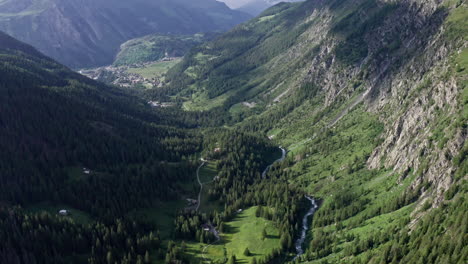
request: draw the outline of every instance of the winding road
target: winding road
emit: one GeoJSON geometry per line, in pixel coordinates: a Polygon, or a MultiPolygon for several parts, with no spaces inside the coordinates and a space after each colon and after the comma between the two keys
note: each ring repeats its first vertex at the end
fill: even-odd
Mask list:
{"type": "Polygon", "coordinates": [[[201,182],[199,175],[200,169],[205,165],[206,161],[202,159],[202,163],[197,169],[196,174],[198,182],[200,186],[200,190],[198,195],[197,206],[195,210],[198,211],[201,203],[201,196],[203,189],[203,184],[205,184],[201,182]]]}
{"type": "MultiPolygon", "coordinates": [[[[202,167],[207,163],[204,159],[201,159],[202,163],[197,169],[196,173],[197,179],[198,182],[200,186],[200,190],[198,195],[197,206],[195,210],[198,211],[200,207],[201,203],[201,197],[203,190],[203,185],[211,182],[213,181],[205,182],[206,183],[201,182],[200,177],[200,171],[202,167]]],[[[215,244],[220,241],[220,237],[219,233],[216,229],[215,227],[210,224],[210,231],[216,237],[216,241],[212,243],[205,246],[202,251],[202,257],[203,261],[210,261],[210,259],[206,258],[205,254],[207,249],[211,246],[215,244]]]]}

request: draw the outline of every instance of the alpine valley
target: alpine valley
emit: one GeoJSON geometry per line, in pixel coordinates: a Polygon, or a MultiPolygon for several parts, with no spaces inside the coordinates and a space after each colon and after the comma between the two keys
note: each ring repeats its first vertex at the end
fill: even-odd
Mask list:
{"type": "Polygon", "coordinates": [[[245,13],[231,10],[225,4],[212,0],[135,0],[129,1],[119,0],[0,0],[0,29],[18,39],[36,47],[45,54],[72,68],[79,68],[111,64],[120,45],[124,42],[131,39],[154,33],[167,34],[193,34],[201,32],[224,31],[241,22],[251,17],[245,13]]]}
{"type": "MultiPolygon", "coordinates": [[[[24,0],[18,1],[0,0],[0,27],[23,41],[37,44],[37,49],[0,32],[0,263],[88,263],[92,264],[157,263],[318,263],[406,263],[463,264],[468,262],[468,87],[468,3],[463,0],[313,0],[277,4],[239,25],[249,16],[214,1],[200,0],[113,2],[100,0],[94,5],[88,0],[24,0]],[[104,84],[73,71],[46,55],[73,67],[111,65],[112,70],[145,77],[144,86],[104,84]],[[64,32],[83,38],[97,35],[75,29],[91,28],[93,32],[106,32],[98,42],[80,42],[52,28],[62,23],[68,4],[76,11],[64,32]],[[44,41],[32,40],[45,28],[50,28],[56,37],[43,33],[44,41]],[[79,43],[57,50],[53,43],[63,38],[64,43],[79,43]],[[155,2],[166,17],[147,12],[155,2]],[[102,4],[114,7],[95,12],[102,4]],[[89,17],[103,18],[91,24],[89,17]],[[225,33],[199,33],[220,30],[225,33]],[[116,31],[117,37],[105,35],[116,31]]],[[[114,83],[115,79],[96,69],[92,78],[114,83]]]]}

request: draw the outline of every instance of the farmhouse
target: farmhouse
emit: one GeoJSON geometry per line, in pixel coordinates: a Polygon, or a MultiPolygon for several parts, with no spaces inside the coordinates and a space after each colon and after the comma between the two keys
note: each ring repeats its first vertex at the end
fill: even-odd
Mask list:
{"type": "Polygon", "coordinates": [[[69,215],[69,211],[64,209],[63,209],[59,211],[59,215],[65,216],[69,215]]]}

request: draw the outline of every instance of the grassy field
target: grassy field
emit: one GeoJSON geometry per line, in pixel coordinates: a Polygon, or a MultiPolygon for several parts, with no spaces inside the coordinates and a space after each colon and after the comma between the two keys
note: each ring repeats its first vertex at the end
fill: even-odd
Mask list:
{"type": "Polygon", "coordinates": [[[255,216],[256,207],[251,207],[238,214],[232,221],[225,224],[225,231],[221,236],[221,241],[213,245],[208,246],[204,244],[196,243],[188,243],[188,253],[197,259],[202,259],[202,254],[206,258],[212,261],[221,261],[233,255],[237,257],[237,263],[250,263],[252,258],[259,258],[269,253],[274,249],[280,247],[279,229],[270,221],[255,216]],[[251,253],[251,256],[244,256],[244,252],[247,247],[251,253]],[[268,236],[263,240],[261,233],[265,229],[268,236]]]}
{"type": "Polygon", "coordinates": [[[183,107],[184,110],[189,111],[200,111],[209,110],[215,107],[222,106],[225,101],[233,94],[234,94],[234,91],[230,92],[228,92],[220,96],[213,98],[210,99],[206,94],[202,92],[194,94],[191,100],[184,102],[183,107]]]}
{"type": "Polygon", "coordinates": [[[218,173],[216,169],[216,162],[214,161],[209,161],[201,168],[199,173],[200,179],[202,183],[205,183],[213,181],[215,176],[217,176],[218,173]]]}
{"type": "MultiPolygon", "coordinates": [[[[223,211],[223,206],[220,202],[216,201],[210,201],[208,195],[210,188],[214,185],[213,181],[215,177],[219,174],[216,169],[216,161],[209,161],[201,168],[199,174],[201,182],[204,184],[203,190],[201,196],[201,202],[199,210],[202,212],[223,211]]],[[[197,183],[197,189],[199,186],[197,183]]]]}
{"type": "Polygon", "coordinates": [[[64,204],[58,204],[50,202],[43,202],[38,204],[32,205],[26,208],[25,207],[26,211],[33,213],[47,212],[53,215],[58,215],[59,211],[64,209],[70,212],[68,216],[63,216],[64,218],[68,218],[72,219],[75,223],[86,224],[91,223],[93,220],[91,216],[87,213],[71,207],[64,204]]]}
{"type": "Polygon", "coordinates": [[[140,68],[130,68],[127,72],[132,73],[138,74],[144,77],[145,78],[149,79],[157,77],[160,77],[166,73],[169,69],[175,65],[180,62],[181,59],[177,59],[172,61],[159,62],[140,68]]]}
{"type": "Polygon", "coordinates": [[[178,211],[182,209],[186,206],[186,202],[182,200],[166,202],[160,204],[157,208],[151,208],[143,209],[133,212],[129,214],[130,217],[134,217],[140,221],[156,225],[159,229],[162,240],[166,240],[172,238],[172,234],[174,229],[174,220],[178,211]]]}
{"type": "Polygon", "coordinates": [[[227,242],[225,245],[228,256],[235,255],[240,263],[244,260],[250,263],[251,258],[262,256],[270,252],[274,249],[280,247],[280,242],[279,231],[273,224],[273,223],[263,218],[256,217],[255,214],[256,207],[252,207],[237,215],[237,217],[231,222],[226,225],[226,233],[222,238],[227,242]],[[248,257],[243,255],[244,251],[247,247],[253,255],[248,257]],[[264,228],[267,234],[266,238],[262,240],[261,235],[264,228]]]}

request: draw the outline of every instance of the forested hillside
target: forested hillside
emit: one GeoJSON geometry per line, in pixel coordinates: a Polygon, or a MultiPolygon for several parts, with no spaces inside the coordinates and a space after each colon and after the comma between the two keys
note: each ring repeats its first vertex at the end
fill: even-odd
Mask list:
{"type": "Polygon", "coordinates": [[[216,35],[215,33],[205,33],[207,34],[184,35],[162,35],[154,34],[145,36],[141,38],[133,39],[122,44],[113,64],[118,66],[155,61],[157,61],[167,57],[183,57],[191,48],[200,44],[203,42],[213,39],[216,35]]]}
{"type": "MultiPolygon", "coordinates": [[[[0,263],[148,263],[164,261],[168,263],[183,260],[190,263],[197,260],[171,241],[196,239],[202,242],[212,241],[212,234],[206,231],[200,232],[200,224],[210,222],[220,225],[232,218],[238,208],[245,205],[255,205],[262,201],[277,202],[286,196],[280,193],[294,192],[277,185],[278,191],[268,193],[273,198],[248,196],[240,200],[246,193],[260,188],[260,172],[267,162],[267,158],[276,148],[262,136],[224,129],[208,129],[222,125],[222,116],[180,112],[169,109],[155,109],[124,91],[95,82],[73,72],[32,48],[0,32],[0,89],[1,93],[0,136],[2,182],[0,186],[0,263]],[[194,174],[200,155],[219,160],[219,183],[209,192],[210,200],[217,200],[226,207],[226,211],[208,211],[202,214],[183,204],[184,198],[193,195],[194,174]],[[222,151],[214,153],[213,146],[218,146],[222,151]]],[[[295,217],[296,209],[284,217],[295,217]]]]}
{"type": "Polygon", "coordinates": [[[207,113],[224,113],[227,124],[242,130],[267,135],[289,150],[288,158],[275,170],[279,177],[286,177],[291,185],[321,200],[321,206],[313,219],[313,228],[306,240],[308,251],[295,261],[318,263],[461,263],[466,261],[467,244],[466,227],[467,131],[467,6],[464,1],[429,2],[425,1],[311,1],[301,3],[276,5],[258,17],[195,49],[169,72],[165,89],[150,92],[149,96],[157,98],[171,98],[187,111],[203,111],[207,113]]]}
{"type": "Polygon", "coordinates": [[[128,1],[118,0],[69,0],[65,1],[53,0],[6,0],[0,2],[0,29],[18,39],[34,46],[45,54],[70,67],[79,68],[108,65],[112,63],[120,45],[128,40],[150,34],[193,34],[201,32],[224,31],[248,19],[250,15],[229,9],[225,4],[212,0],[200,0],[196,2],[189,0],[159,0],[155,1],[143,0],[128,1]]]}
{"type": "Polygon", "coordinates": [[[92,259],[91,263],[101,263],[110,249],[125,255],[133,246],[142,256],[149,247],[159,246],[156,229],[152,235],[150,227],[132,225],[130,220],[123,220],[131,210],[153,206],[158,203],[176,198],[179,191],[177,183],[188,178],[192,165],[181,158],[200,150],[201,139],[184,128],[183,122],[168,118],[164,113],[155,113],[139,100],[117,90],[84,78],[40,54],[36,50],[1,33],[0,38],[0,132],[2,182],[0,186],[1,230],[0,263],[69,263],[71,256],[84,254],[92,259]],[[72,221],[58,218],[53,211],[51,216],[44,213],[29,217],[16,209],[6,209],[12,206],[34,207],[41,208],[41,203],[61,204],[66,208],[77,212],[84,211],[87,216],[104,222],[87,225],[77,225],[72,221]],[[122,241],[133,239],[127,246],[108,241],[102,237],[113,228],[122,241]],[[91,253],[91,246],[97,240],[103,241],[95,249],[91,253]],[[172,167],[168,162],[179,164],[172,167]],[[67,238],[70,243],[62,243],[67,238]]]}
{"type": "Polygon", "coordinates": [[[182,60],[168,71],[159,87],[134,94],[87,79],[46,57],[27,45],[0,33],[0,168],[2,172],[0,189],[0,263],[255,263],[466,263],[468,256],[467,211],[468,141],[468,74],[468,7],[465,1],[381,0],[309,0],[297,3],[281,3],[265,11],[258,17],[190,50],[182,60]],[[150,106],[151,102],[170,102],[172,107],[150,106]]]}

